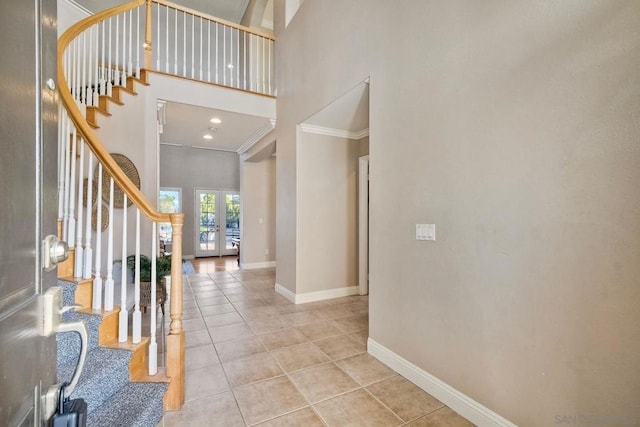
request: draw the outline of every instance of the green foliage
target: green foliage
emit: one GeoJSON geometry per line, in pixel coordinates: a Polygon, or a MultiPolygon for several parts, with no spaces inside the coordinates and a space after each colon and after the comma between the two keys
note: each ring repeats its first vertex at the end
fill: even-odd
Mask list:
{"type": "MultiPolygon", "coordinates": [[[[171,274],[171,256],[156,257],[156,283],[161,284],[163,277],[171,274]]],[[[145,255],[140,254],[140,282],[151,282],[151,270],[152,266],[151,259],[145,255]]],[[[127,258],[127,266],[133,270],[135,277],[136,266],[135,259],[135,255],[129,255],[127,258]]]]}

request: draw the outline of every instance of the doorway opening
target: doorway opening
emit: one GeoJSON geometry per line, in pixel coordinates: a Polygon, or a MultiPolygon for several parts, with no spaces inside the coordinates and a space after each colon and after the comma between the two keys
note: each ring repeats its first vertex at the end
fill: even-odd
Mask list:
{"type": "Polygon", "coordinates": [[[233,243],[233,239],[238,239],[240,235],[240,194],[236,191],[205,189],[196,189],[195,200],[195,256],[204,257],[235,255],[237,250],[233,243]]]}

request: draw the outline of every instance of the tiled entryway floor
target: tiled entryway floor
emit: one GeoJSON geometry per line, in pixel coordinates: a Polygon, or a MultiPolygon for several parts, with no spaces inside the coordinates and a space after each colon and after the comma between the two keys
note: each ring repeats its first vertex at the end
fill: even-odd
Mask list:
{"type": "Polygon", "coordinates": [[[166,413],[163,421],[165,426],[364,426],[472,426],[469,422],[365,352],[368,333],[368,297],[355,296],[301,305],[292,304],[274,291],[275,269],[247,270],[236,270],[188,275],[184,283],[184,326],[186,333],[186,398],[182,411],[166,413]]]}

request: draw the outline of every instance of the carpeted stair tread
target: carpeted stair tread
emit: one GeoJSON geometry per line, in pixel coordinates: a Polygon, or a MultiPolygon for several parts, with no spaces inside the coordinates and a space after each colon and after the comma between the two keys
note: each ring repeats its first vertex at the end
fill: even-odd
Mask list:
{"type": "Polygon", "coordinates": [[[64,280],[58,279],[58,284],[62,289],[62,306],[69,306],[74,304],[75,296],[75,291],[77,287],[76,283],[64,280]]]}
{"type": "MultiPolygon", "coordinates": [[[[56,336],[58,349],[57,356],[57,365],[60,366],[72,360],[78,361],[80,350],[80,337],[76,332],[57,333],[56,336]]],[[[62,314],[62,321],[66,323],[71,322],[83,321],[87,329],[89,341],[88,352],[98,347],[99,328],[102,321],[102,316],[82,313],[77,313],[73,310],[62,314]]]]}
{"type": "Polygon", "coordinates": [[[111,397],[105,404],[88,414],[87,425],[93,427],[127,426],[132,427],[155,427],[163,416],[163,397],[167,387],[167,383],[129,383],[111,397]]]}
{"type": "MultiPolygon", "coordinates": [[[[71,397],[74,398],[79,397],[84,398],[88,406],[88,413],[98,407],[110,397],[129,382],[129,361],[133,354],[128,351],[98,347],[87,354],[86,362],[77,386],[71,397]]],[[[76,366],[75,359],[58,367],[58,382],[68,382],[71,378],[76,366]]]]}

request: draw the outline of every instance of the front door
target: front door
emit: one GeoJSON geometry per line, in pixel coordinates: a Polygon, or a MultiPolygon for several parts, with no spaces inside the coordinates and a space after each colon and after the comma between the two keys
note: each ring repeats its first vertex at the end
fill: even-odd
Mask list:
{"type": "Polygon", "coordinates": [[[57,96],[55,90],[47,88],[47,80],[56,77],[56,1],[1,0],[0,5],[0,58],[0,162],[0,234],[2,241],[0,248],[0,426],[37,426],[42,424],[40,396],[56,379],[56,347],[55,336],[47,338],[40,336],[38,303],[40,294],[56,282],[55,272],[45,273],[41,268],[41,242],[46,234],[56,234],[57,132],[57,96]]]}
{"type": "Polygon", "coordinates": [[[238,192],[234,191],[212,190],[198,189],[195,196],[196,230],[196,257],[204,257],[230,255],[236,254],[237,250],[232,243],[232,238],[239,238],[240,234],[239,224],[240,210],[240,197],[238,192]]]}

